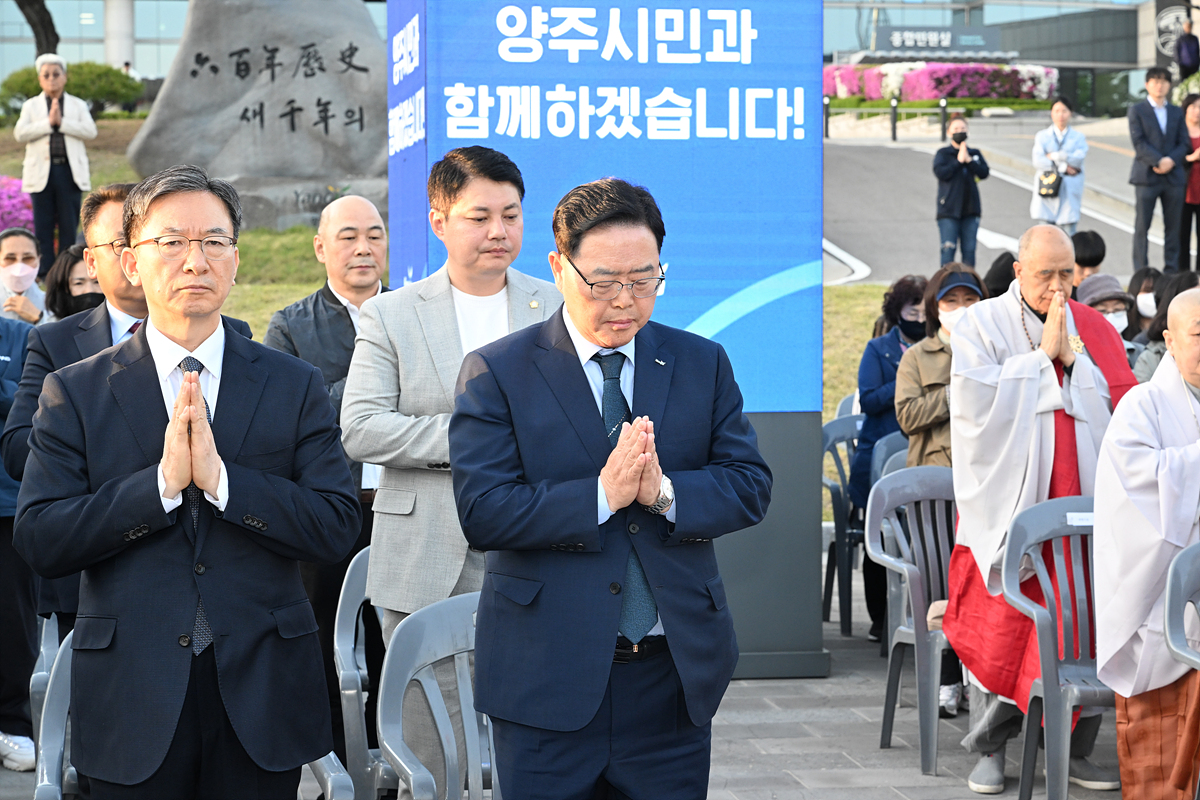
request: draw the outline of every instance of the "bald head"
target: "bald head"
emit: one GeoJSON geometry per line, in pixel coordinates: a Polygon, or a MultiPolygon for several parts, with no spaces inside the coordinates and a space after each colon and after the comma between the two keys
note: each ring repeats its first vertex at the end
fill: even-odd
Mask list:
{"type": "Polygon", "coordinates": [[[387,235],[382,219],[375,205],[364,197],[349,194],[327,205],[322,212],[314,242],[316,259],[325,265],[330,285],[335,292],[358,306],[367,299],[377,293],[386,263],[387,235]]]}
{"type": "Polygon", "coordinates": [[[1043,315],[1047,312],[1056,293],[1061,292],[1069,299],[1074,275],[1074,248],[1070,237],[1061,229],[1052,225],[1037,225],[1028,229],[1019,240],[1018,259],[1013,268],[1020,285],[1022,295],[1031,308],[1043,315]]]}
{"type": "Polygon", "coordinates": [[[1167,313],[1168,328],[1163,333],[1164,341],[1178,368],[1185,381],[1194,386],[1200,387],[1200,286],[1180,293],[1171,301],[1167,313]]]}

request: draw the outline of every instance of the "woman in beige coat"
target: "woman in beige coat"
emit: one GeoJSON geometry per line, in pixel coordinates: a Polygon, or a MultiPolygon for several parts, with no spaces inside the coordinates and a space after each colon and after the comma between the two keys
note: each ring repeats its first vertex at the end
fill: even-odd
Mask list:
{"type": "MultiPolygon", "coordinates": [[[[900,360],[895,383],[895,405],[897,421],[909,440],[907,466],[951,466],[950,413],[951,337],[953,327],[970,306],[988,296],[987,288],[972,269],[960,263],[948,263],[929,280],[924,297],[927,337],[908,349],[900,360]]],[[[955,717],[962,694],[961,663],[948,652],[943,658],[939,700],[940,716],[955,717]]]]}

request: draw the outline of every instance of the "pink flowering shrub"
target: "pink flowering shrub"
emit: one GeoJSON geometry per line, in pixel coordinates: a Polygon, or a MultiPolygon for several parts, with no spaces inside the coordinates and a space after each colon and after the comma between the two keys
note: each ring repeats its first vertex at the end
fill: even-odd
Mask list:
{"type": "Polygon", "coordinates": [[[33,218],[31,198],[28,194],[22,191],[22,183],[20,179],[8,176],[0,176],[0,229],[11,227],[22,227],[33,230],[33,218]]]}
{"type": "Polygon", "coordinates": [[[1058,70],[1037,65],[1006,65],[971,63],[944,63],[904,62],[864,68],[853,65],[828,65],[823,70],[823,92],[826,96],[843,98],[861,96],[868,101],[886,99],[898,95],[901,100],[936,100],[944,98],[1047,99],[1052,97],[1057,87],[1058,70]]]}
{"type": "Polygon", "coordinates": [[[884,99],[882,91],[884,76],[882,70],[878,67],[872,67],[865,70],[862,75],[863,93],[866,100],[877,100],[884,99]]]}
{"type": "Polygon", "coordinates": [[[823,75],[822,92],[823,96],[830,97],[836,96],[836,92],[835,71],[837,67],[833,65],[825,65],[823,68],[823,75]]]}

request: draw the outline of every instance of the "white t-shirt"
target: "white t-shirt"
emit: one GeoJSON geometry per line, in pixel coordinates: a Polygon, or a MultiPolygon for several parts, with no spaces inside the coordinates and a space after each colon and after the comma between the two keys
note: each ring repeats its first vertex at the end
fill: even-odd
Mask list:
{"type": "Polygon", "coordinates": [[[492,296],[476,296],[465,293],[451,286],[461,344],[464,355],[507,335],[509,330],[507,287],[492,296]]]}

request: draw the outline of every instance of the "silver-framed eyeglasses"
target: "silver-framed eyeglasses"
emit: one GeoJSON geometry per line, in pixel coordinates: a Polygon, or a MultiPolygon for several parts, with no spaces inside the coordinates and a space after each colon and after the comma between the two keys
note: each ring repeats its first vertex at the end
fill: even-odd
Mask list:
{"type": "Polygon", "coordinates": [[[592,298],[598,300],[611,300],[617,297],[623,288],[628,287],[635,298],[643,299],[656,295],[660,287],[665,280],[665,276],[659,276],[644,278],[628,283],[612,280],[591,282],[578,269],[569,258],[568,261],[580,277],[589,287],[592,298]]]}
{"type": "Polygon", "coordinates": [[[237,239],[225,236],[208,236],[201,239],[192,239],[176,234],[169,234],[153,237],[133,244],[129,247],[138,247],[152,242],[156,244],[160,254],[165,260],[176,261],[185,258],[191,242],[198,242],[204,256],[212,260],[223,260],[229,257],[237,243],[237,239]]]}
{"type": "Polygon", "coordinates": [[[108,242],[88,246],[90,249],[97,250],[106,246],[111,247],[115,255],[120,256],[124,249],[128,246],[123,236],[108,242]]]}

